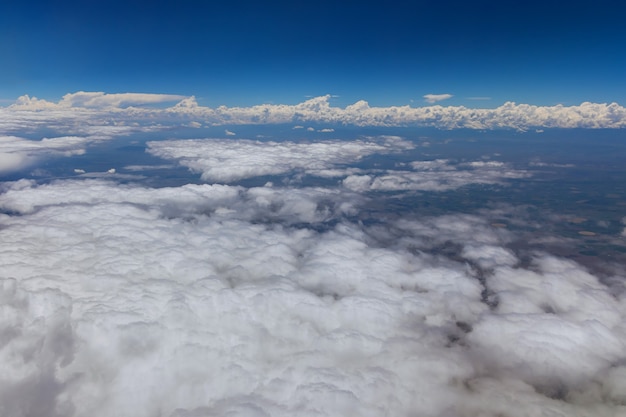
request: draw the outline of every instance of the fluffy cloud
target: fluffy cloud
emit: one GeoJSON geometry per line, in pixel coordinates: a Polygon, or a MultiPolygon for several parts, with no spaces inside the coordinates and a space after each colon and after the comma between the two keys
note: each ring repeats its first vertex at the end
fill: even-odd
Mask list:
{"type": "Polygon", "coordinates": [[[44,156],[70,156],[84,153],[88,140],[78,137],[69,137],[45,138],[39,141],[34,141],[12,136],[0,136],[0,173],[14,171],[28,167],[44,156]]]}
{"type": "Polygon", "coordinates": [[[196,172],[201,172],[203,181],[230,182],[241,179],[259,176],[284,174],[294,170],[301,170],[312,175],[319,171],[324,171],[337,165],[357,161],[364,156],[375,154],[384,154],[412,148],[413,144],[396,137],[385,137],[377,141],[354,140],[350,141],[321,141],[309,143],[281,142],[265,142],[246,140],[220,140],[216,139],[157,141],[148,143],[148,150],[151,154],[167,159],[172,159],[196,172]]]}
{"type": "Polygon", "coordinates": [[[215,184],[194,185],[190,184],[179,187],[165,187],[153,189],[121,185],[99,179],[91,179],[82,181],[64,181],[34,187],[35,181],[23,180],[13,183],[0,197],[0,206],[9,211],[31,214],[43,207],[63,204],[90,205],[127,203],[145,207],[157,204],[165,215],[172,217],[180,217],[204,215],[224,216],[249,221],[274,221],[278,219],[283,223],[315,223],[328,221],[355,212],[355,204],[363,200],[360,196],[336,189],[316,188],[297,189],[291,188],[276,188],[269,186],[248,188],[215,184]],[[65,189],[65,194],[58,193],[60,188],[65,189]]]}
{"type": "Polygon", "coordinates": [[[340,123],[361,126],[394,126],[413,125],[432,126],[445,129],[463,128],[480,129],[496,129],[500,128],[519,129],[526,129],[534,127],[583,128],[617,128],[626,126],[626,109],[616,103],[608,104],[584,103],[578,106],[536,106],[525,104],[506,103],[494,109],[472,109],[461,106],[451,107],[434,106],[424,107],[397,106],[387,107],[370,107],[366,101],[361,101],[343,108],[331,107],[327,96],[312,99],[296,105],[261,105],[244,108],[240,107],[219,107],[215,109],[197,106],[189,108],[172,108],[171,112],[197,117],[214,123],[223,124],[293,123],[306,122],[340,123]]]}
{"type": "Polygon", "coordinates": [[[174,160],[196,172],[200,172],[204,181],[226,183],[257,176],[286,174],[294,172],[326,178],[342,178],[343,186],[356,192],[375,191],[448,191],[472,184],[504,184],[504,180],[530,177],[530,172],[511,168],[508,164],[496,161],[477,161],[459,164],[454,164],[447,160],[415,161],[409,165],[415,170],[366,170],[354,168],[340,168],[336,166],[357,161],[364,156],[375,154],[385,154],[410,149],[415,145],[396,137],[384,137],[374,141],[323,141],[308,143],[280,142],[265,142],[245,140],[221,140],[215,139],[160,141],[148,143],[148,151],[158,157],[174,160]]]}
{"type": "MultiPolygon", "coordinates": [[[[22,96],[13,105],[0,109],[0,127],[11,127],[17,123],[22,127],[45,122],[52,127],[67,119],[67,126],[72,126],[69,120],[79,119],[88,121],[87,125],[100,124],[112,118],[119,124],[146,123],[158,118],[161,123],[183,125],[228,125],[293,123],[299,126],[308,123],[346,124],[360,126],[432,126],[443,129],[467,128],[474,129],[516,129],[523,130],[535,128],[621,128],[626,126],[626,109],[616,103],[585,103],[575,106],[538,106],[508,102],[494,109],[477,109],[460,106],[439,106],[413,107],[407,106],[371,107],[364,99],[344,108],[330,106],[330,95],[313,98],[295,105],[265,104],[248,107],[231,107],[223,106],[212,108],[199,105],[195,98],[172,95],[127,93],[117,94],[80,92],[65,95],[58,103],[22,96]],[[175,100],[180,100],[176,105],[166,108],[154,108],[151,104],[166,103],[175,100]]],[[[444,99],[449,95],[426,95],[431,100],[444,99]]]]}
{"type": "Polygon", "coordinates": [[[344,186],[355,191],[391,191],[408,190],[431,191],[446,191],[456,189],[471,184],[502,184],[505,179],[525,178],[531,175],[527,171],[513,169],[502,162],[492,161],[487,162],[479,161],[454,165],[444,159],[428,161],[416,161],[411,164],[415,171],[389,170],[381,174],[370,173],[363,175],[350,175],[342,181],[344,186]]]}
{"type": "Polygon", "coordinates": [[[427,94],[422,97],[426,100],[425,101],[431,104],[452,98],[454,96],[451,94],[427,94]]]}
{"type": "Polygon", "coordinates": [[[252,124],[313,122],[350,124],[360,126],[398,126],[411,125],[432,126],[445,129],[463,128],[480,129],[528,129],[532,127],[584,128],[617,128],[626,126],[626,109],[616,103],[609,104],[583,103],[578,106],[536,106],[509,102],[494,109],[472,109],[461,106],[442,107],[438,105],[425,107],[396,106],[388,107],[372,107],[364,100],[343,108],[329,106],[329,96],[323,96],[295,105],[261,105],[249,107],[219,107],[215,109],[200,106],[171,108],[171,112],[181,115],[194,116],[217,124],[252,124]]]}
{"type": "Polygon", "coordinates": [[[81,92],[65,94],[62,99],[57,103],[50,102],[33,97],[25,96],[20,97],[12,107],[18,110],[39,110],[71,108],[88,108],[101,109],[127,107],[134,105],[140,105],[155,104],[171,102],[179,102],[185,99],[185,96],[164,94],[128,93],[121,93],[113,94],[101,92],[81,92]]]}
{"type": "Polygon", "coordinates": [[[626,299],[613,296],[598,279],[573,262],[537,254],[529,268],[522,267],[515,253],[506,247],[512,232],[495,228],[479,215],[452,215],[400,221],[369,227],[346,220],[360,200],[340,189],[304,188],[298,190],[207,185],[155,188],[97,180],[68,180],[41,185],[25,180],[5,184],[0,199],[0,218],[0,329],[2,333],[0,395],[2,413],[12,416],[95,416],[294,415],[485,415],[522,415],[613,416],[623,413],[623,353],[626,346],[626,299]]]}

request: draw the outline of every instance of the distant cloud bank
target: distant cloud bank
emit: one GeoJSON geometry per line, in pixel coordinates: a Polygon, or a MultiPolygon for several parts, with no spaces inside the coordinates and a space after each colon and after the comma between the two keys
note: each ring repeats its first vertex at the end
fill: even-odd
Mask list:
{"type": "MultiPolygon", "coordinates": [[[[195,98],[175,95],[130,93],[116,94],[79,92],[66,95],[57,103],[26,96],[20,97],[14,104],[0,109],[0,129],[10,123],[22,121],[41,121],[49,117],[58,120],[70,118],[87,118],[116,115],[119,121],[140,121],[145,118],[184,123],[190,126],[218,125],[272,124],[313,122],[365,126],[421,126],[445,129],[467,128],[472,129],[511,129],[524,130],[533,128],[626,128],[626,108],[616,103],[595,103],[585,102],[576,106],[539,106],[509,102],[493,109],[480,109],[461,106],[446,106],[436,105],[420,107],[403,106],[371,107],[367,101],[361,100],[344,108],[331,106],[330,95],[315,97],[295,105],[279,104],[264,104],[247,107],[233,107],[221,106],[214,108],[199,105],[195,98]],[[168,107],[162,107],[167,102],[176,103],[168,107]],[[154,104],[161,104],[157,109],[154,104]]],[[[429,104],[450,98],[451,94],[428,94],[423,97],[429,104]]]]}

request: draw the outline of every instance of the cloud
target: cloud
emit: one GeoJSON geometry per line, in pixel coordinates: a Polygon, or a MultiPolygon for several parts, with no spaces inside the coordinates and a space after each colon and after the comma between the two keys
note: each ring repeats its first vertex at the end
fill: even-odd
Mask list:
{"type": "Polygon", "coordinates": [[[0,136],[0,173],[15,171],[26,168],[32,165],[39,159],[52,156],[54,157],[78,155],[84,153],[86,145],[90,142],[83,138],[71,137],[45,138],[39,141],[29,140],[22,138],[11,136],[0,136]]]}
{"type": "Polygon", "coordinates": [[[88,108],[101,109],[126,107],[134,105],[159,104],[159,103],[178,102],[187,98],[187,97],[179,95],[161,94],[131,93],[119,93],[115,94],[100,92],[83,92],[79,92],[66,94],[58,103],[53,103],[33,97],[25,96],[20,97],[12,107],[21,110],[42,110],[64,108],[88,108]]]}
{"type": "MultiPolygon", "coordinates": [[[[57,128],[65,134],[87,132],[92,135],[106,135],[142,128],[150,125],[154,130],[154,120],[158,119],[162,125],[191,126],[205,125],[290,124],[301,126],[311,123],[340,124],[360,126],[430,126],[445,129],[467,128],[472,129],[513,129],[522,130],[542,128],[626,128],[626,109],[616,103],[585,103],[575,106],[539,106],[509,102],[492,109],[477,109],[460,106],[444,106],[437,105],[421,107],[402,106],[372,107],[367,101],[361,100],[344,108],[330,106],[330,96],[316,97],[295,105],[273,104],[264,104],[247,107],[230,107],[222,106],[215,108],[200,106],[194,98],[163,94],[143,94],[133,93],[115,94],[79,92],[66,95],[57,103],[24,96],[20,97],[15,104],[0,109],[0,128],[6,132],[14,130],[27,129],[42,125],[53,129],[57,128]],[[181,100],[176,104],[168,108],[155,107],[154,104],[166,103],[173,100],[181,100]]],[[[444,94],[424,96],[434,99],[449,96],[444,94]]]]}
{"type": "Polygon", "coordinates": [[[446,160],[441,159],[428,161],[415,161],[410,164],[415,171],[388,170],[382,173],[369,173],[362,175],[357,174],[349,176],[342,181],[343,185],[352,190],[361,192],[368,191],[395,191],[404,190],[427,191],[448,191],[472,184],[505,184],[506,179],[516,179],[529,177],[531,175],[528,171],[513,169],[505,163],[494,161],[476,161],[460,164],[453,164],[446,160]]]}
{"type": "Polygon", "coordinates": [[[453,97],[453,95],[449,94],[427,94],[422,97],[426,100],[425,101],[431,104],[441,101],[449,99],[453,97]]]}
{"type": "MultiPolygon", "coordinates": [[[[5,372],[0,380],[0,402],[7,415],[95,416],[133,415],[138,417],[208,415],[340,415],[348,410],[359,415],[499,415],[539,415],[548,408],[556,415],[611,417],[622,411],[623,389],[626,304],[575,262],[535,254],[529,268],[521,267],[517,254],[507,247],[513,232],[492,227],[482,215],[422,216],[366,226],[350,219],[364,203],[363,197],[340,188],[290,188],[199,185],[154,188],[101,180],[62,180],[42,185],[26,180],[4,184],[0,199],[0,214],[0,327],[3,337],[0,359],[5,372]]],[[[413,167],[447,173],[448,161],[417,161],[413,167]]],[[[342,155],[332,142],[322,144],[323,154],[342,155]]],[[[503,166],[479,165],[471,169],[499,169],[503,166]]]]}
{"type": "Polygon", "coordinates": [[[494,109],[472,109],[461,106],[444,107],[440,106],[414,107],[406,106],[372,107],[364,100],[344,108],[330,107],[329,96],[323,96],[295,105],[261,105],[249,107],[219,107],[215,109],[204,107],[198,107],[191,109],[169,109],[174,113],[198,118],[204,121],[219,124],[265,124],[315,122],[320,123],[336,123],[360,126],[403,126],[407,125],[430,126],[445,129],[467,128],[474,129],[512,129],[525,130],[533,127],[560,128],[617,128],[626,126],[626,109],[618,104],[583,103],[578,106],[536,106],[509,102],[494,109]]]}
{"type": "Polygon", "coordinates": [[[582,394],[581,389],[593,378],[604,378],[597,373],[599,369],[608,369],[623,357],[624,341],[621,335],[621,309],[603,285],[594,277],[572,262],[545,256],[535,259],[535,271],[522,271],[508,267],[498,268],[487,280],[499,301],[496,314],[480,322],[469,337],[471,343],[486,355],[487,366],[496,367],[501,374],[512,374],[546,392],[557,391],[559,386],[566,385],[575,391],[574,397],[582,394]],[[594,322],[589,322],[585,312],[593,312],[594,322]]]}
{"type": "Polygon", "coordinates": [[[414,147],[411,143],[396,137],[386,137],[376,141],[355,140],[351,141],[321,141],[309,143],[281,142],[265,142],[246,140],[230,140],[208,139],[161,141],[148,142],[148,152],[164,159],[174,160],[196,172],[200,172],[203,180],[218,182],[232,182],[237,180],[259,176],[284,174],[296,170],[301,170],[307,173],[333,168],[334,165],[357,161],[366,155],[391,153],[414,147]]]}

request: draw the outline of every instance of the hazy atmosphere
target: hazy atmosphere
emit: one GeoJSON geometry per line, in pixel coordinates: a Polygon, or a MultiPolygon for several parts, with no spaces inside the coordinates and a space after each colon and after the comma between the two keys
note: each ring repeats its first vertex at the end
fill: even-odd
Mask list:
{"type": "Polygon", "coordinates": [[[341,2],[131,2],[38,2],[0,5],[0,324],[0,417],[406,416],[453,417],[615,417],[626,415],[626,112],[624,7],[619,2],[506,4],[495,2],[341,2]]]}

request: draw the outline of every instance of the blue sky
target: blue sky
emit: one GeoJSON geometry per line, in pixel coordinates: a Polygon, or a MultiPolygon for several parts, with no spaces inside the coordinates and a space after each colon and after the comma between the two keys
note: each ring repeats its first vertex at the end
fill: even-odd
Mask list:
{"type": "Polygon", "coordinates": [[[424,94],[451,94],[455,97],[440,103],[473,107],[495,107],[506,101],[541,105],[578,104],[584,101],[625,103],[626,31],[622,21],[626,7],[618,1],[570,2],[543,1],[513,2],[476,1],[466,2],[385,1],[227,1],[113,1],[62,1],[8,2],[0,6],[0,99],[11,100],[24,94],[53,100],[73,91],[141,92],[195,95],[200,103],[211,106],[301,102],[308,97],[333,93],[335,105],[346,105],[363,98],[374,105],[424,105],[424,94]]]}

